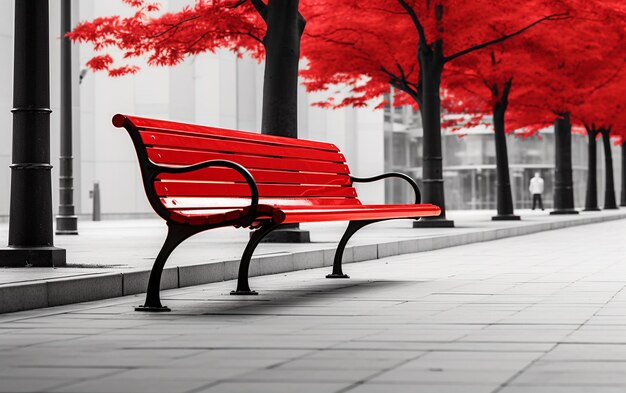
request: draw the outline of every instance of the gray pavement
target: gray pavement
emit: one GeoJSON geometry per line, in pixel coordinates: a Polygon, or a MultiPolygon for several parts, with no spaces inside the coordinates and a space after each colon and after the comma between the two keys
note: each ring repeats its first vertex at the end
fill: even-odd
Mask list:
{"type": "Polygon", "coordinates": [[[0,392],[229,392],[263,392],[438,393],[619,393],[626,391],[626,299],[625,222],[620,220],[419,253],[384,258],[346,266],[351,280],[324,280],[325,269],[315,269],[251,278],[251,285],[262,294],[253,298],[229,297],[232,281],[165,291],[164,302],[174,309],[169,314],[145,314],[131,311],[142,299],[136,296],[0,315],[0,392]]]}
{"type": "MultiPolygon", "coordinates": [[[[56,244],[68,250],[68,268],[0,268],[0,313],[89,301],[141,293],[145,291],[151,265],[165,237],[165,224],[161,219],[120,221],[80,222],[80,236],[56,236],[56,244]]],[[[548,212],[521,210],[522,221],[490,221],[494,211],[449,211],[449,217],[455,220],[456,228],[412,229],[410,220],[396,220],[374,224],[361,230],[350,242],[344,256],[344,263],[357,262],[422,251],[426,251],[567,227],[626,218],[626,210],[603,211],[570,216],[550,216],[548,212]]],[[[239,259],[248,238],[249,231],[231,228],[222,228],[200,234],[188,240],[174,252],[167,264],[162,283],[163,288],[178,288],[233,279],[237,274],[239,259]]],[[[251,276],[314,268],[331,265],[337,242],[346,226],[344,222],[301,225],[311,231],[312,244],[262,244],[257,250],[251,264],[251,276]]],[[[8,227],[0,224],[0,239],[6,239],[8,227]]]]}

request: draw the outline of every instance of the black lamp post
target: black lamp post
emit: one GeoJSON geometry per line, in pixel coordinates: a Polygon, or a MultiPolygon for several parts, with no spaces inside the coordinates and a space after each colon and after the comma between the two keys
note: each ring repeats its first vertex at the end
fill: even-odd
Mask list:
{"type": "Polygon", "coordinates": [[[50,117],[49,42],[49,7],[48,0],[15,0],[15,8],[13,122],[10,211],[8,248],[0,249],[0,266],[37,266],[48,267],[65,265],[65,250],[53,246],[50,146],[50,117]]]}
{"type": "Polygon", "coordinates": [[[76,218],[73,197],[73,167],[72,144],[72,77],[71,54],[71,42],[65,35],[71,31],[71,0],[61,0],[61,86],[60,141],[60,166],[59,189],[59,213],[56,217],[56,235],[78,235],[76,218]]]}

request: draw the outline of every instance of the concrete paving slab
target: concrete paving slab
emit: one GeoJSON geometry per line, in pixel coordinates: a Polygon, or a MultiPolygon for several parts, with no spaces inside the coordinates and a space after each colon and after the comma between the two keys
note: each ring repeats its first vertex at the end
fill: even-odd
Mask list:
{"type": "Polygon", "coordinates": [[[132,311],[141,295],[0,315],[0,374],[4,391],[99,392],[235,392],[239,391],[364,393],[373,392],[484,392],[491,393],[614,392],[626,390],[625,299],[626,279],[622,240],[626,235],[626,227],[621,220],[520,237],[362,262],[348,266],[352,279],[339,282],[322,279],[325,269],[313,269],[256,277],[252,283],[261,294],[253,299],[234,299],[227,294],[232,283],[224,282],[167,290],[162,294],[174,311],[167,314],[143,314],[132,311]],[[599,234],[592,250],[581,240],[592,234],[599,234]]]}
{"type": "Polygon", "coordinates": [[[163,297],[174,311],[164,314],[134,313],[140,295],[0,315],[0,391],[93,392],[296,392],[371,393],[375,392],[534,393],[589,392],[612,393],[626,391],[626,347],[623,333],[626,329],[626,279],[622,240],[626,235],[626,223],[620,220],[415,254],[400,255],[348,265],[351,280],[323,280],[325,269],[310,269],[257,277],[252,280],[259,297],[243,299],[228,296],[232,281],[165,290],[163,297]],[[583,239],[596,235],[593,249],[583,239]]]}

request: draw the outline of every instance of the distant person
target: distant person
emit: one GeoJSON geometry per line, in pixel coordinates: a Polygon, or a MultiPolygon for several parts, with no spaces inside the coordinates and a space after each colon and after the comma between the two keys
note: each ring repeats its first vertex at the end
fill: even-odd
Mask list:
{"type": "Polygon", "coordinates": [[[532,195],[532,210],[535,210],[537,203],[542,211],[544,210],[542,200],[542,195],[544,188],[544,181],[540,176],[539,172],[535,172],[534,177],[530,181],[529,190],[532,195]]]}

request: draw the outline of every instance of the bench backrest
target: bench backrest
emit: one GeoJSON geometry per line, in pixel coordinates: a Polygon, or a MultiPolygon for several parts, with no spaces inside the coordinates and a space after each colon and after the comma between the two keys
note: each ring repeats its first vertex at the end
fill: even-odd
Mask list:
{"type": "MultiPolygon", "coordinates": [[[[257,183],[259,191],[260,203],[284,205],[349,205],[360,204],[349,177],[349,170],[344,157],[335,145],[328,143],[274,136],[122,115],[116,115],[113,119],[114,126],[126,128],[132,139],[140,161],[148,159],[156,164],[170,166],[190,165],[210,160],[222,159],[239,163],[251,172],[257,183]]],[[[249,202],[249,188],[242,176],[233,170],[224,168],[209,168],[186,174],[162,174],[153,180],[145,178],[148,174],[141,167],[147,194],[150,186],[166,209],[234,207],[247,206],[249,202]]]]}

